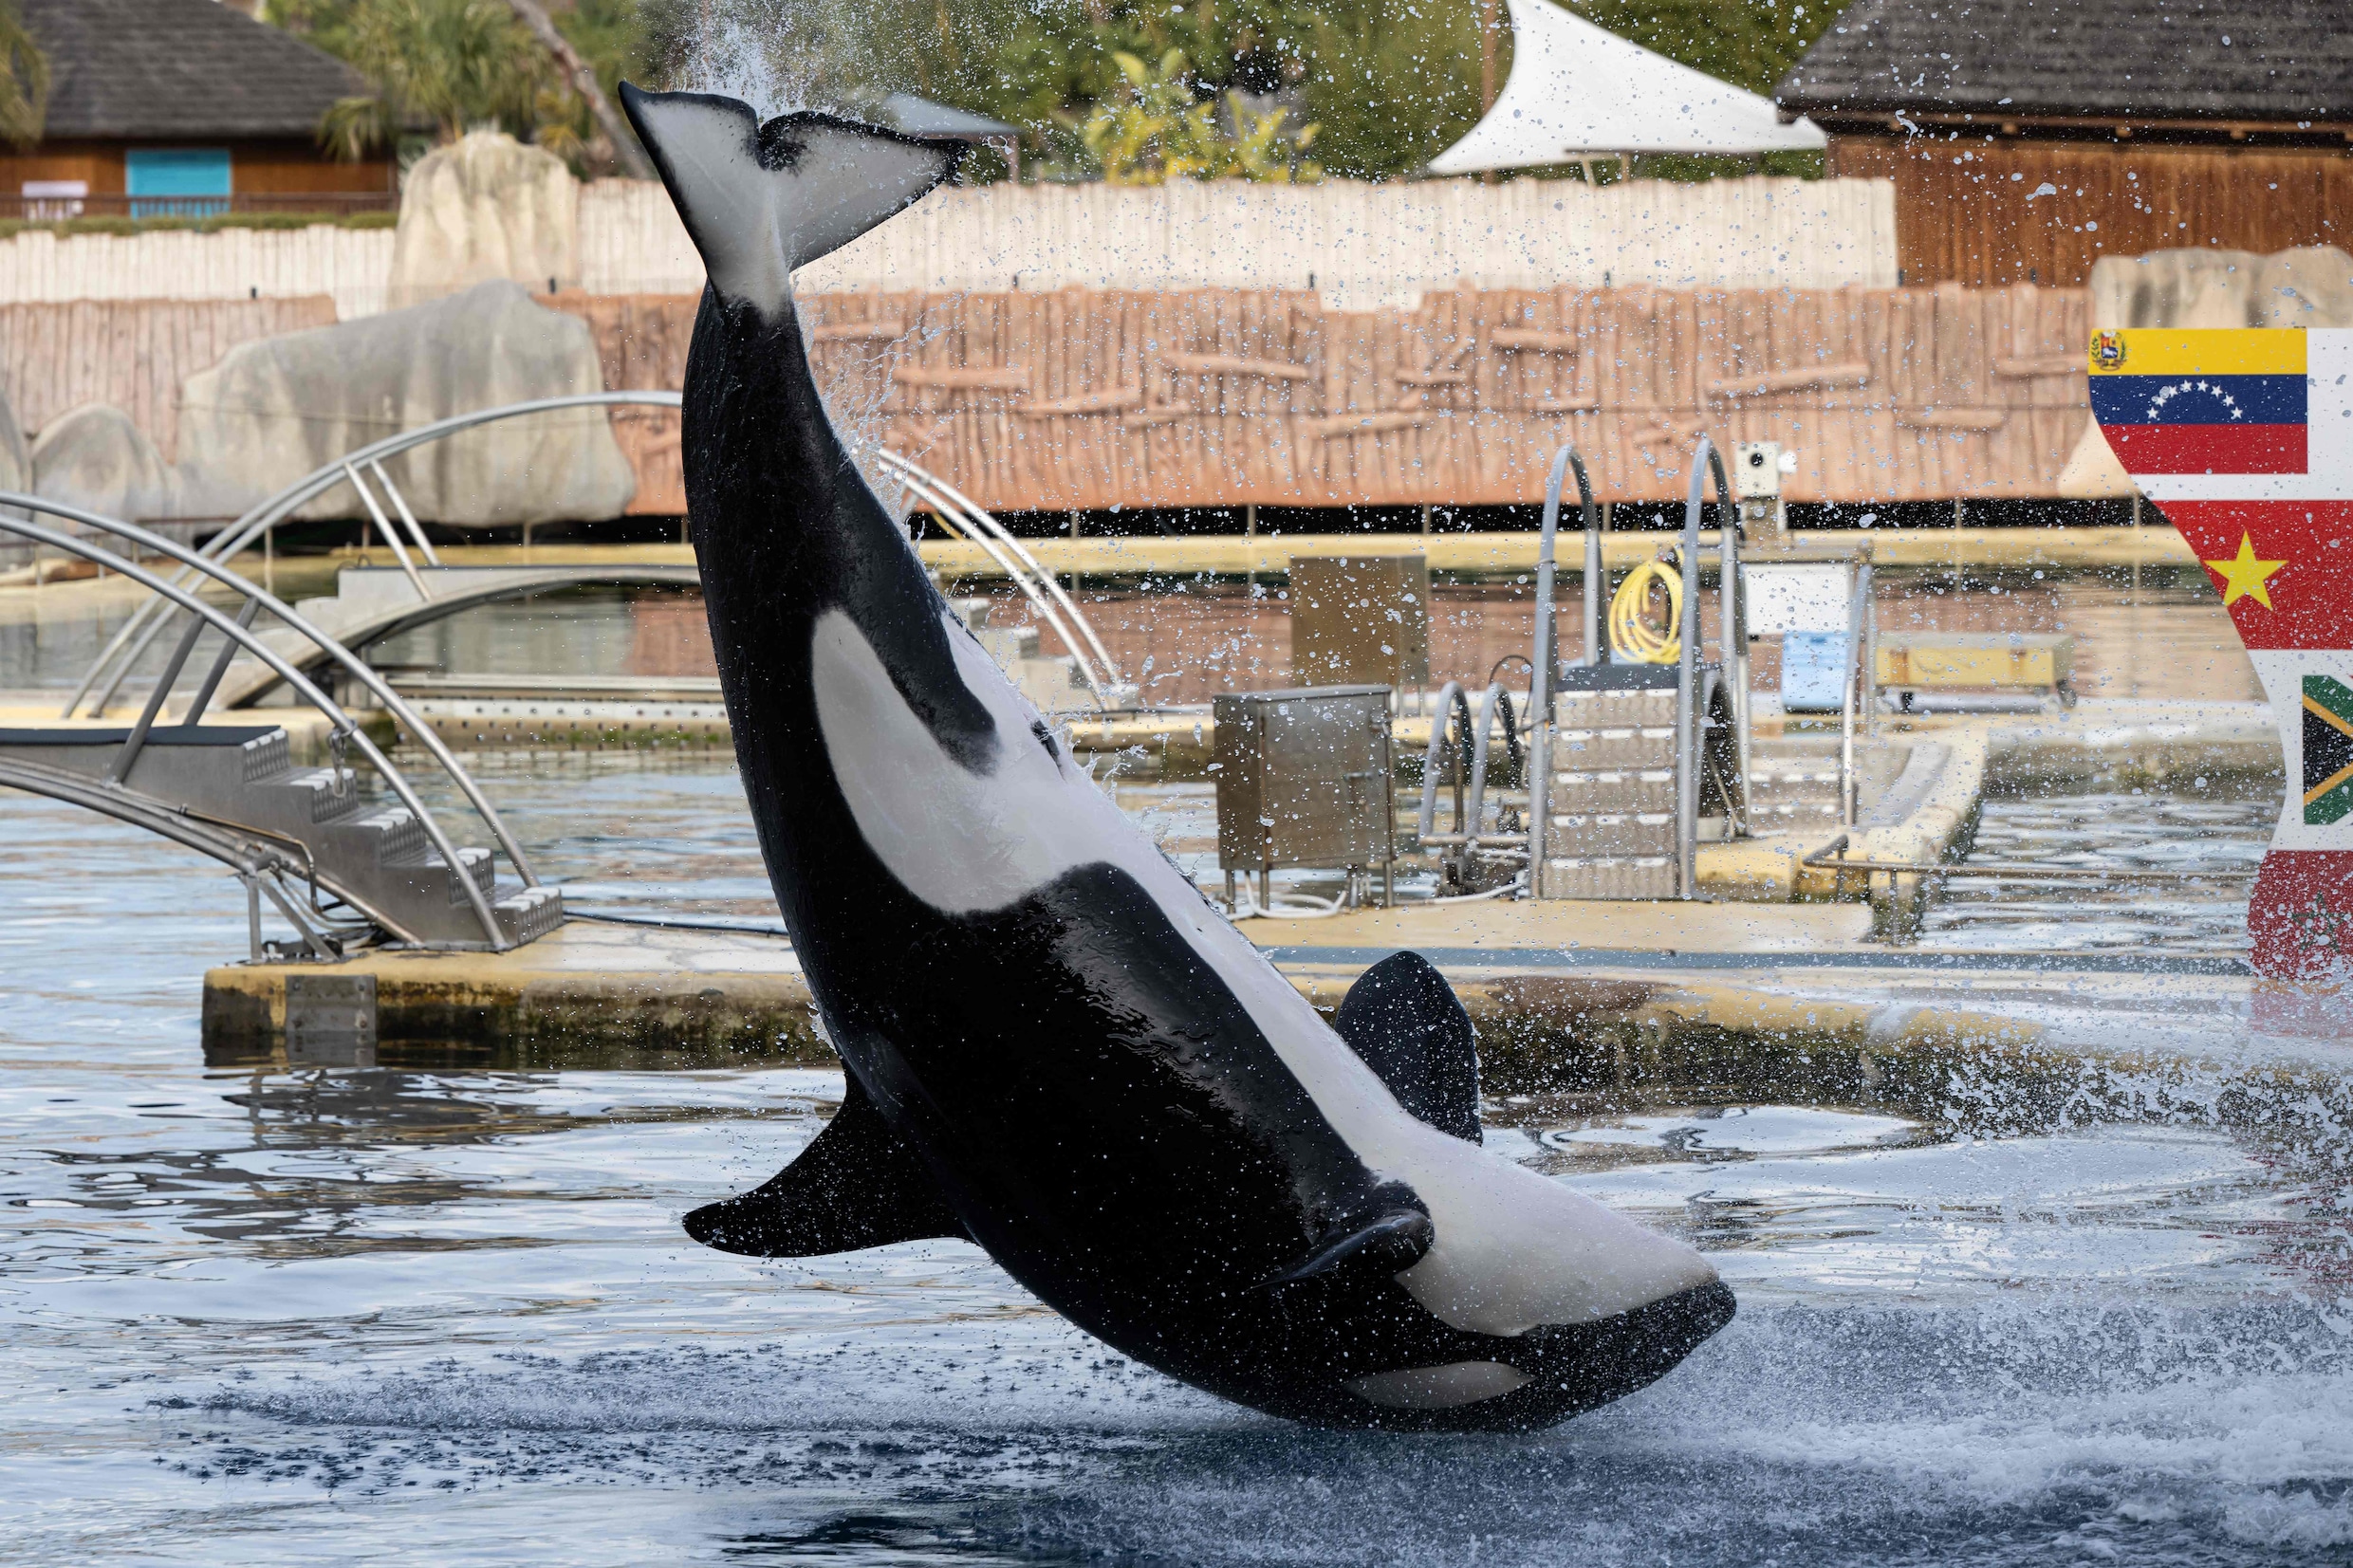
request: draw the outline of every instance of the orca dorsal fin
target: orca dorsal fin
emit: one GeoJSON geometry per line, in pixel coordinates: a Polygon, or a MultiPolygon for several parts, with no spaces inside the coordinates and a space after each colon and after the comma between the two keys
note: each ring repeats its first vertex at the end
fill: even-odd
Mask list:
{"type": "Polygon", "coordinates": [[[905,1241],[939,1238],[966,1239],[966,1230],[915,1155],[890,1130],[854,1075],[848,1077],[844,1099],[832,1119],[786,1169],[756,1190],[689,1212],[682,1223],[690,1237],[717,1250],[756,1257],[810,1257],[851,1251],[905,1241]]]}
{"type": "Polygon", "coordinates": [[[790,298],[790,271],[837,249],[920,198],[948,176],[961,152],[958,146],[911,138],[894,131],[815,111],[798,111],[760,122],[750,106],[734,99],[695,92],[646,93],[623,82],[620,94],[634,129],[648,150],[716,290],[773,314],[790,298]]]}
{"type": "Polygon", "coordinates": [[[1416,952],[1398,952],[1368,968],[1352,987],[1334,1019],[1334,1029],[1383,1081],[1410,1114],[1436,1129],[1473,1143],[1482,1141],[1478,1106],[1478,1071],[1473,1030],[1468,1012],[1436,968],[1416,952]]]}

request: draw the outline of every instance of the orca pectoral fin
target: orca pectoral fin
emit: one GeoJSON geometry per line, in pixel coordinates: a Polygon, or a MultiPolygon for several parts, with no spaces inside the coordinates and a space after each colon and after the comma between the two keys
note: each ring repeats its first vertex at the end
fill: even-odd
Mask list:
{"type": "Polygon", "coordinates": [[[788,1167],[754,1190],[693,1210],[683,1220],[684,1228],[695,1241],[723,1251],[760,1258],[824,1256],[912,1240],[965,1237],[967,1233],[915,1154],[893,1134],[853,1076],[839,1112],[788,1167]]]}
{"type": "Polygon", "coordinates": [[[1343,1223],[1321,1238],[1304,1261],[1267,1282],[1270,1289],[1343,1272],[1385,1276],[1398,1274],[1418,1263],[1435,1242],[1435,1228],[1428,1213],[1418,1208],[1398,1207],[1365,1219],[1343,1223]]]}
{"type": "Polygon", "coordinates": [[[1436,1129],[1474,1144],[1482,1141],[1478,1109],[1478,1069],[1473,1030],[1469,1015],[1439,971],[1417,953],[1399,952],[1367,969],[1349,990],[1333,1022],[1336,1032],[1373,1069],[1410,1114],[1436,1129]]]}

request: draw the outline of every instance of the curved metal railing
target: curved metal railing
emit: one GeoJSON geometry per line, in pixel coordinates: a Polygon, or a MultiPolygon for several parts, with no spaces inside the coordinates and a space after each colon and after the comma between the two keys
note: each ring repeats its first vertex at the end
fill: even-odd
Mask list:
{"type": "MultiPolygon", "coordinates": [[[[467,873],[457,848],[409,783],[345,710],[242,620],[222,614],[184,587],[89,541],[0,512],[0,529],[91,561],[124,577],[190,614],[265,664],[308,704],[329,717],[335,737],[356,747],[386,782],[441,856],[494,951],[515,945],[504,938],[488,897],[467,873]]],[[[45,512],[108,532],[179,562],[192,572],[212,579],[284,620],[369,689],[423,743],[477,810],[527,886],[539,886],[538,877],[499,815],[454,757],[375,671],[261,587],[198,554],[137,526],[29,494],[0,491],[0,505],[45,512]]],[[[141,722],[152,723],[178,673],[177,663],[162,676],[141,722]]]]}
{"type": "Polygon", "coordinates": [[[1070,652],[1101,708],[1109,710],[1113,705],[1109,688],[1121,683],[1116,662],[1084,615],[1029,550],[991,514],[947,483],[907,458],[883,447],[865,448],[885,471],[931,506],[945,529],[976,544],[1010,578],[1070,652]],[[1090,651],[1109,679],[1100,677],[1087,655],[1090,651]]]}
{"type": "MultiPolygon", "coordinates": [[[[399,556],[397,537],[358,472],[362,467],[372,470],[392,495],[418,544],[424,537],[381,470],[382,460],[481,425],[531,415],[577,408],[631,405],[681,408],[681,393],[652,391],[616,391],[538,399],[462,414],[380,439],[335,459],[252,507],[207,543],[200,554],[209,561],[228,561],[300,507],[341,485],[352,484],[399,556]]],[[[89,709],[93,715],[103,711],[163,625],[163,612],[145,604],[110,638],[78,686],[61,716],[70,717],[102,680],[106,684],[89,709]]],[[[193,579],[185,569],[174,581],[183,585],[193,579]]]]}

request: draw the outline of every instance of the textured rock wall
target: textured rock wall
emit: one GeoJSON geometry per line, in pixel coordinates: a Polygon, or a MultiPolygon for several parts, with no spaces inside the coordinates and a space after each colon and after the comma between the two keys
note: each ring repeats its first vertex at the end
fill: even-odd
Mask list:
{"type": "MultiPolygon", "coordinates": [[[[574,317],[541,308],[513,282],[494,282],[428,304],[355,322],[243,344],[186,383],[180,451],[184,483],[215,514],[234,513],[366,443],[459,414],[518,401],[602,391],[597,350],[586,325],[574,317]]],[[[628,507],[637,484],[602,407],[534,415],[457,434],[389,460],[385,467],[419,518],[462,527],[617,517],[628,507]]],[[[318,517],[363,515],[348,489],[329,491],[297,515],[318,517]]]]}
{"type": "Polygon", "coordinates": [[[40,496],[136,524],[176,515],[175,478],[154,446],[124,411],[107,404],[86,404],[54,418],[46,425],[28,452],[33,489],[40,496]]]}
{"type": "Polygon", "coordinates": [[[500,133],[477,132],[429,154],[410,170],[404,187],[388,285],[388,304],[395,308],[439,297],[491,280],[512,280],[538,293],[576,286],[579,276],[579,184],[560,158],[500,133]]]}
{"type": "Polygon", "coordinates": [[[2240,250],[2196,249],[2163,250],[2138,257],[2108,257],[2094,265],[2091,278],[2094,329],[2178,328],[2353,327],[2353,256],[2334,247],[2306,247],[2267,255],[2240,250]]]}

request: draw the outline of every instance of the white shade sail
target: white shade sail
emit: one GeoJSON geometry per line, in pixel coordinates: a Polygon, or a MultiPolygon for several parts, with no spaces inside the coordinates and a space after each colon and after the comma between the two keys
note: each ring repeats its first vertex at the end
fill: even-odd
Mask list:
{"type": "Polygon", "coordinates": [[[1743,155],[1824,149],[1827,138],[1809,119],[1783,124],[1773,102],[1648,50],[1543,0],[1508,0],[1515,42],[1510,79],[1491,108],[1470,133],[1429,164],[1430,174],[1454,175],[1566,162],[1598,155],[1643,153],[1743,155]]]}

